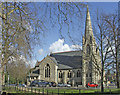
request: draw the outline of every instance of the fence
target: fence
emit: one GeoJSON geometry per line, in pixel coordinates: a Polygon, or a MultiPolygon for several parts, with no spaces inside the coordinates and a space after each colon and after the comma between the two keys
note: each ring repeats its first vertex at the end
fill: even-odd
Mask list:
{"type": "MultiPolygon", "coordinates": [[[[18,95],[17,93],[19,93],[19,95],[89,95],[87,94],[91,95],[95,94],[93,95],[99,95],[100,92],[101,94],[100,89],[85,89],[71,88],[65,87],[67,88],[63,87],[65,88],[61,87],[60,88],[56,87],[27,87],[13,86],[4,86],[3,88],[3,92],[4,91],[8,93],[15,93],[17,94],[7,94],[10,95],[18,95]],[[26,94],[23,94],[24,93],[26,94]]],[[[111,90],[113,89],[106,89],[103,94],[111,94],[112,92],[111,90]]],[[[119,89],[117,93],[118,93],[120,92],[119,89]]]]}
{"type": "Polygon", "coordinates": [[[25,87],[11,86],[6,86],[2,88],[4,89],[3,90],[7,92],[8,93],[14,92],[19,93],[32,93],[42,95],[68,95],[66,94],[71,95],[76,95],[74,94],[80,95],[81,91],[80,89],[72,88],[64,88],[50,87],[44,87],[46,88],[42,87],[25,87]]]}

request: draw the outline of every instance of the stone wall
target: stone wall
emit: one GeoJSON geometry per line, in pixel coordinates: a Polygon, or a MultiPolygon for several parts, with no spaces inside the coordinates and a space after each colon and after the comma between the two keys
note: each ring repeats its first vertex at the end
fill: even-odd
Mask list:
{"type": "Polygon", "coordinates": [[[50,56],[47,56],[40,64],[39,66],[40,70],[40,79],[43,80],[51,82],[56,82],[57,84],[57,75],[58,77],[57,72],[57,67],[56,63],[52,60],[51,60],[50,56]],[[50,67],[50,77],[45,77],[45,67],[48,63],[50,67]]]}
{"type": "Polygon", "coordinates": [[[70,85],[75,86],[80,85],[80,82],[82,86],[82,69],[70,69],[71,70],[67,69],[69,70],[58,70],[58,83],[59,83],[72,84],[70,85]],[[79,70],[81,74],[81,76],[79,77],[77,77],[77,71],[79,70]],[[60,71],[63,75],[62,79],[61,77],[60,79],[59,76],[60,71]],[[71,72],[71,78],[68,78],[68,72],[71,72]]]}

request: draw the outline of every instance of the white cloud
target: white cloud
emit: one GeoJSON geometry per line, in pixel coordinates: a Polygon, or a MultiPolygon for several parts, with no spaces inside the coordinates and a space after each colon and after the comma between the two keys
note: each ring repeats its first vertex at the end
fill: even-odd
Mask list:
{"type": "Polygon", "coordinates": [[[77,50],[75,49],[79,50],[82,49],[82,46],[78,45],[73,45],[72,44],[71,49],[75,50],[73,49],[77,50]]]}
{"type": "Polygon", "coordinates": [[[57,39],[59,40],[55,42],[50,45],[49,50],[49,51],[53,53],[57,52],[61,52],[68,51],[75,50],[78,49],[76,50],[81,49],[81,46],[77,45],[75,45],[69,46],[68,44],[64,44],[64,39],[57,39]]]}
{"type": "Polygon", "coordinates": [[[43,49],[39,49],[38,51],[41,56],[43,53],[43,49]]]}
{"type": "Polygon", "coordinates": [[[64,39],[59,39],[59,40],[51,44],[49,48],[50,52],[57,52],[70,51],[70,49],[69,45],[65,44],[64,43],[64,39]]]}

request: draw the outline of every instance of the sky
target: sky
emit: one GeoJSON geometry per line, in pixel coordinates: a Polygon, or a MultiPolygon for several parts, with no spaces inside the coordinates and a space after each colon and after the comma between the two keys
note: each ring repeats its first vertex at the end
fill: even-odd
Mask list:
{"type": "MultiPolygon", "coordinates": [[[[71,29],[70,27],[71,34],[75,41],[75,39],[77,39],[75,43],[74,44],[68,36],[67,31],[68,31],[67,26],[64,25],[63,29],[60,31],[64,31],[62,35],[64,35],[64,39],[62,39],[62,37],[60,35],[59,31],[59,27],[57,23],[55,23],[55,27],[52,27],[51,22],[50,24],[49,19],[46,24],[46,25],[48,29],[48,30],[44,37],[39,36],[41,37],[41,44],[40,46],[36,46],[33,51],[34,51],[33,57],[30,62],[31,66],[34,67],[36,63],[36,61],[40,61],[45,57],[51,53],[58,52],[70,51],[75,50],[82,49],[82,43],[81,45],[82,39],[83,34],[84,36],[85,26],[86,10],[85,8],[84,10],[82,10],[83,15],[82,19],[76,18],[78,17],[73,16],[74,28],[71,23],[70,25],[71,29]]],[[[116,2],[89,2],[88,5],[90,13],[92,24],[94,24],[94,20],[97,12],[97,10],[101,13],[103,12],[107,14],[113,13],[117,11],[118,9],[118,3],[116,2]]],[[[38,14],[42,14],[43,13],[37,10],[35,11],[38,11],[38,14]]],[[[39,2],[34,2],[39,5],[40,4],[42,3],[39,2]]],[[[52,14],[51,15],[52,17],[52,14]]],[[[39,19],[39,16],[38,17],[39,19]]],[[[53,17],[54,19],[54,16],[53,17]]]]}

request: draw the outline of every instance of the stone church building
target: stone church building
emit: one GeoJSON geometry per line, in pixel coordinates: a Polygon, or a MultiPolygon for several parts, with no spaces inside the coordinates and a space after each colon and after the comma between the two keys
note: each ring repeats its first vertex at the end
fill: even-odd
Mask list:
{"type": "Polygon", "coordinates": [[[31,80],[32,81],[37,79],[46,81],[51,82],[56,82],[57,84],[60,83],[71,84],[72,86],[76,86],[80,85],[84,87],[85,87],[88,82],[100,83],[100,74],[101,62],[101,58],[99,54],[99,50],[96,43],[92,28],[90,15],[89,10],[87,7],[86,21],[85,28],[85,35],[83,36],[82,43],[82,50],[76,51],[69,51],[65,52],[51,53],[51,54],[46,56],[42,61],[36,63],[36,65],[31,71],[27,78],[28,85],[29,84],[31,80]]]}

